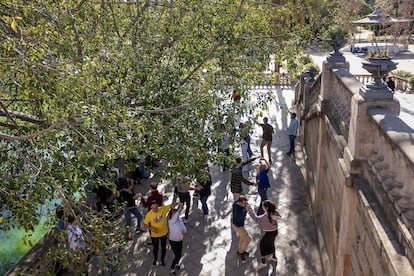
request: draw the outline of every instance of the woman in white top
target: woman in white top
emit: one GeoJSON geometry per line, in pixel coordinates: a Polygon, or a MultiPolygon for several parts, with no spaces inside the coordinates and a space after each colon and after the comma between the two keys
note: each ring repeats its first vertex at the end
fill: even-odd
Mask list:
{"type": "Polygon", "coordinates": [[[78,217],[77,216],[69,215],[68,218],[68,229],[67,233],[68,237],[69,247],[74,250],[78,249],[85,250],[86,247],[84,234],[82,230],[79,225],[78,217]]]}
{"type": "Polygon", "coordinates": [[[182,254],[182,246],[183,236],[187,231],[186,227],[182,220],[179,218],[180,212],[183,208],[183,204],[180,202],[178,209],[171,209],[168,219],[169,233],[169,241],[171,246],[172,252],[173,250],[175,256],[170,267],[169,272],[174,274],[179,268],[178,264],[181,258],[182,254]]]}
{"type": "Polygon", "coordinates": [[[86,249],[85,235],[80,226],[79,217],[72,215],[68,215],[68,222],[67,231],[69,247],[74,251],[76,256],[73,260],[75,263],[70,264],[67,271],[73,272],[74,268],[79,272],[85,272],[87,268],[86,262],[87,256],[85,251],[86,249]]]}

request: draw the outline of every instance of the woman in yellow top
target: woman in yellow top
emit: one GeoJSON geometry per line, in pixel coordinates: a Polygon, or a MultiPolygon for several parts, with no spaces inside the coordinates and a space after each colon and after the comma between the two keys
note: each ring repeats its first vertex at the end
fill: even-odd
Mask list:
{"type": "Polygon", "coordinates": [[[151,238],[153,245],[153,254],[154,258],[153,263],[154,267],[157,263],[158,257],[158,249],[161,240],[161,266],[165,266],[166,245],[167,239],[168,230],[167,221],[167,215],[170,209],[178,205],[179,204],[175,202],[169,205],[163,206],[159,206],[157,201],[151,201],[151,209],[146,215],[144,220],[144,224],[146,228],[150,230],[151,238]]]}

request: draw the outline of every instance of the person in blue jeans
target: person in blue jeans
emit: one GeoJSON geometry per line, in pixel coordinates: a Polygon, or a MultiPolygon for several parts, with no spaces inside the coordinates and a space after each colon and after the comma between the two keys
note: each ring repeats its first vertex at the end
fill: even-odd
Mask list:
{"type": "MultiPolygon", "coordinates": [[[[142,216],[138,209],[138,208],[135,203],[135,200],[142,194],[138,193],[134,194],[133,191],[134,183],[132,179],[128,178],[127,179],[125,187],[125,188],[120,191],[120,195],[123,202],[125,202],[125,206],[124,213],[126,222],[126,226],[129,228],[130,227],[132,223],[132,219],[131,214],[134,214],[137,219],[137,223],[136,232],[140,232],[144,230],[141,230],[141,226],[142,216]]],[[[132,240],[132,236],[131,238],[129,231],[127,237],[128,240],[132,240]]]]}
{"type": "Polygon", "coordinates": [[[295,140],[298,130],[299,124],[297,119],[296,118],[296,113],[292,113],[291,116],[291,120],[289,126],[287,130],[289,138],[290,146],[289,151],[285,154],[289,155],[293,154],[295,151],[295,140]]]}
{"type": "Polygon", "coordinates": [[[211,176],[209,173],[209,169],[207,166],[207,175],[201,175],[197,180],[195,189],[200,192],[199,193],[199,199],[202,205],[203,216],[207,216],[209,213],[209,208],[208,210],[207,200],[208,198],[211,194],[211,187],[212,183],[211,176]]]}
{"type": "Polygon", "coordinates": [[[259,161],[264,162],[259,166],[259,170],[256,177],[256,183],[258,187],[258,191],[261,200],[260,203],[257,213],[258,216],[263,214],[264,212],[262,205],[263,202],[268,199],[267,194],[267,190],[270,186],[270,182],[268,177],[268,173],[270,170],[270,166],[268,161],[263,157],[261,157],[259,161]]]}
{"type": "Polygon", "coordinates": [[[248,154],[248,158],[242,158],[246,160],[252,157],[253,155],[250,144],[251,142],[251,138],[249,132],[249,127],[244,123],[240,123],[239,126],[240,134],[245,144],[246,148],[246,153],[248,154]]]}

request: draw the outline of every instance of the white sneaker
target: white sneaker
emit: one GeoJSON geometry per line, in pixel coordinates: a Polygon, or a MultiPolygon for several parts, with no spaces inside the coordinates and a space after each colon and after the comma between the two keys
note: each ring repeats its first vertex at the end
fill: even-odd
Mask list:
{"type": "Polygon", "coordinates": [[[269,265],[266,263],[260,263],[257,268],[258,271],[263,269],[267,267],[269,265]]]}
{"type": "Polygon", "coordinates": [[[277,258],[270,257],[268,260],[272,262],[278,263],[276,262],[278,261],[277,258]]]}

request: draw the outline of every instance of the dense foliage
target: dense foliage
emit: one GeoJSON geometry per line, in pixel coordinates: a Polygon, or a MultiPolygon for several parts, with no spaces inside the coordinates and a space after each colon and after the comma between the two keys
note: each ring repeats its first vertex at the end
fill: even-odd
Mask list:
{"type": "MultiPolygon", "coordinates": [[[[232,89],[239,89],[244,99],[251,84],[259,83],[269,55],[274,53],[277,63],[285,61],[290,71],[300,70],[299,61],[303,46],[315,37],[315,28],[323,16],[321,12],[329,1],[308,0],[298,1],[201,1],[197,0],[123,1],[98,1],[84,0],[62,1],[40,0],[7,0],[0,3],[0,106],[0,177],[1,181],[0,196],[3,212],[0,221],[5,230],[11,223],[30,230],[39,220],[38,207],[52,198],[61,200],[67,212],[73,212],[77,202],[96,181],[91,177],[96,170],[105,166],[111,166],[117,157],[140,158],[150,155],[166,160],[162,178],[174,178],[178,172],[191,176],[206,163],[223,158],[215,151],[224,134],[220,125],[233,125],[234,112],[243,113],[243,105],[234,107],[222,104],[229,99],[232,89]]],[[[108,225],[103,222],[109,217],[88,212],[85,228],[92,253],[99,253],[102,257],[117,245],[122,235],[103,235],[117,231],[109,227],[87,227],[86,225],[108,225]]],[[[115,188],[110,180],[105,184],[115,188]]]]}

